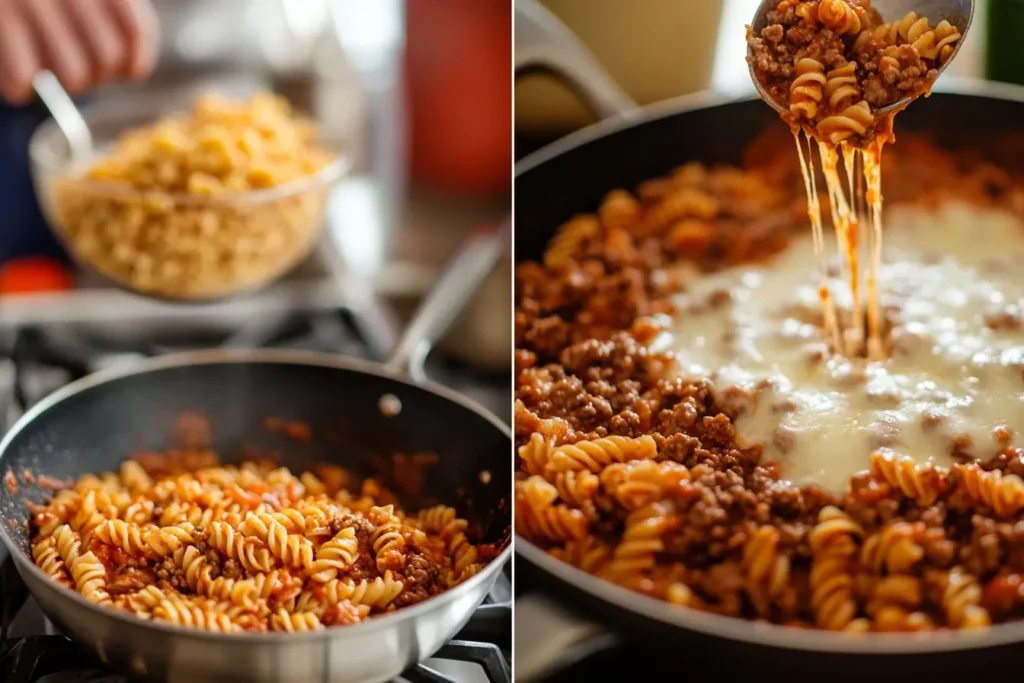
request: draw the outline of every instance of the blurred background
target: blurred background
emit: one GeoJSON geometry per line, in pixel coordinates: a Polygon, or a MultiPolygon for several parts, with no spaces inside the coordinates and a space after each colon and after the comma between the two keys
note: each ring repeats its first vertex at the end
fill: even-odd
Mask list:
{"type": "MultiPolygon", "coordinates": [[[[752,95],[754,91],[745,62],[745,27],[760,4],[759,0],[700,0],[689,2],[670,0],[540,0],[586,45],[612,78],[639,104],[648,104],[692,92],[709,89],[733,95],[752,95]]],[[[978,0],[974,24],[958,56],[945,73],[952,75],[1024,83],[1024,48],[1019,37],[1024,36],[1024,0],[978,0]]],[[[596,119],[571,90],[548,75],[530,74],[517,79],[515,95],[516,158],[520,158],[543,145],[596,119]]]]}
{"type": "MultiPolygon", "coordinates": [[[[339,140],[356,165],[331,197],[323,240],[307,261],[279,281],[255,293],[207,304],[171,305],[123,291],[71,264],[38,213],[24,155],[27,138],[46,115],[41,105],[0,112],[0,322],[0,408],[12,415],[74,375],[135,357],[208,346],[296,346],[378,357],[388,350],[408,314],[437,277],[442,266],[473,227],[502,219],[510,211],[511,151],[511,19],[509,0],[155,0],[163,42],[156,74],[142,83],[108,86],[89,94],[80,102],[84,112],[124,111],[144,105],[167,113],[186,110],[196,95],[208,91],[243,97],[265,88],[284,94],[296,108],[310,112],[325,133],[339,140]]],[[[503,417],[509,415],[510,272],[507,265],[493,276],[447,339],[433,366],[436,376],[476,396],[503,417]]]]}

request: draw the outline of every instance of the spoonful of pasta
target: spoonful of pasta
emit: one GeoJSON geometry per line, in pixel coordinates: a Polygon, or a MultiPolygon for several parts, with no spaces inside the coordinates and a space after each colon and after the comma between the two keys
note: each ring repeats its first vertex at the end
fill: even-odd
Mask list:
{"type": "Polygon", "coordinates": [[[861,148],[877,136],[890,137],[892,116],[929,91],[936,79],[957,54],[973,18],[974,0],[763,0],[747,32],[749,69],[759,95],[791,124],[799,125],[819,139],[836,144],[846,140],[861,148]]]}

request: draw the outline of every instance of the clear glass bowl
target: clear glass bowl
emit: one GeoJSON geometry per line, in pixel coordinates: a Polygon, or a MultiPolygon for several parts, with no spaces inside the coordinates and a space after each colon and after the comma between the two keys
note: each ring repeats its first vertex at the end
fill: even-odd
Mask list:
{"type": "MultiPolygon", "coordinates": [[[[73,165],[67,141],[52,119],[38,127],[28,145],[32,174],[42,213],[73,259],[122,287],[150,297],[183,301],[201,301],[223,298],[259,288],[281,277],[303,260],[317,242],[332,185],[348,170],[348,160],[332,141],[320,140],[318,144],[338,155],[331,164],[305,179],[272,188],[209,196],[136,190],[120,184],[84,178],[86,162],[73,165]]],[[[132,111],[86,115],[98,155],[106,152],[123,133],[155,122],[168,113],[132,111]]]]}

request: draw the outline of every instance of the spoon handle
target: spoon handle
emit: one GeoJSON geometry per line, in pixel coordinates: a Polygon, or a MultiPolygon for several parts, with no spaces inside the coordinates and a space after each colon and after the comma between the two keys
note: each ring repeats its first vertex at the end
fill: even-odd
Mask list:
{"type": "Polygon", "coordinates": [[[52,72],[48,70],[40,70],[33,79],[34,90],[46,106],[68,141],[73,159],[78,160],[88,158],[92,150],[92,136],[87,124],[69,95],[52,72]]]}

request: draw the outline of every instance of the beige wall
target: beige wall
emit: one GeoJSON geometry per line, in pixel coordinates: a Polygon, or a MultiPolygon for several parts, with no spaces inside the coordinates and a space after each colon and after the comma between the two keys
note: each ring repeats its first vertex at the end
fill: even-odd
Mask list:
{"type": "MultiPolygon", "coordinates": [[[[540,0],[581,39],[623,88],[640,103],[645,104],[709,87],[714,48],[717,39],[722,0],[540,0]]],[[[521,129],[579,127],[593,118],[568,89],[547,76],[533,75],[516,81],[516,126],[521,129]]]]}

